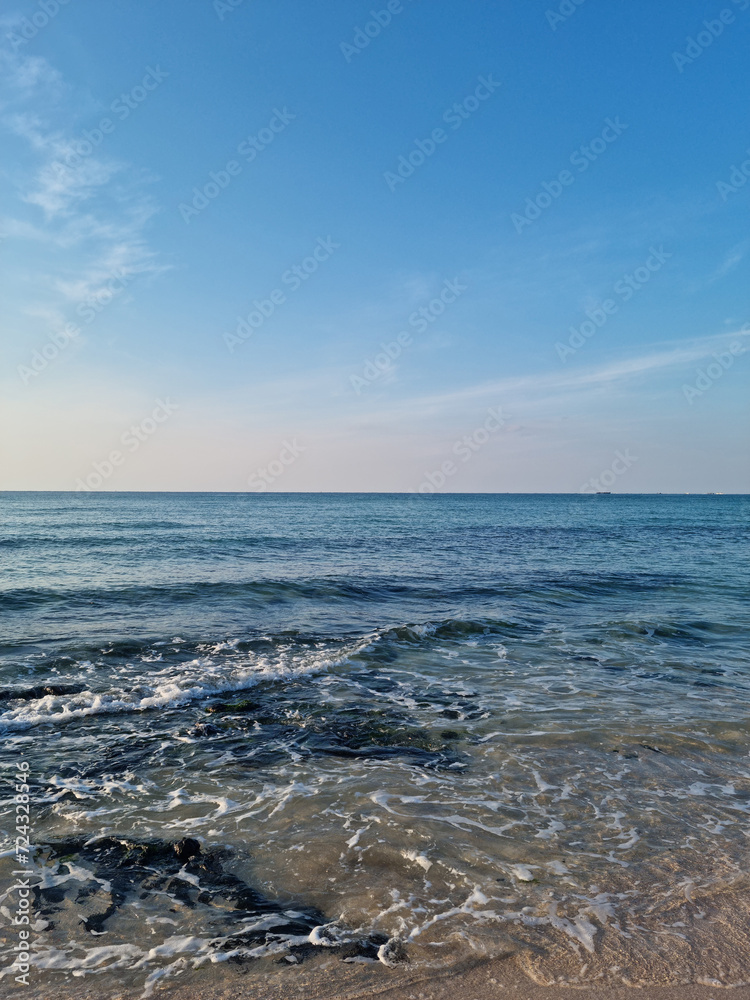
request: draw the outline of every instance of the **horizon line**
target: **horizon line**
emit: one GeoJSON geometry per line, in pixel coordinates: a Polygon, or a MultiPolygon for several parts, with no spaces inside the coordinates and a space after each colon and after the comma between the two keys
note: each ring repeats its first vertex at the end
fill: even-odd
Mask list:
{"type": "Polygon", "coordinates": [[[610,496],[633,497],[670,496],[727,496],[750,497],[750,493],[743,493],[731,491],[665,491],[631,492],[597,491],[588,492],[572,491],[518,491],[446,492],[420,493],[416,491],[359,491],[355,490],[339,491],[328,490],[312,491],[270,491],[207,490],[95,490],[17,489],[0,489],[0,494],[45,494],[96,495],[112,496],[117,495],[141,495],[145,494],[166,495],[284,496],[391,496],[418,497],[505,496],[610,496]]]}

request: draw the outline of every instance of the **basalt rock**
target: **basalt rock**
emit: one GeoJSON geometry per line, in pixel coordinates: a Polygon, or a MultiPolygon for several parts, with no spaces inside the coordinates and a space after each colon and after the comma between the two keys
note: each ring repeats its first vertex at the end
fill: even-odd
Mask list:
{"type": "Polygon", "coordinates": [[[254,958],[259,946],[289,939],[288,954],[297,963],[323,948],[343,959],[356,957],[376,960],[390,941],[382,934],[359,936],[345,933],[328,938],[325,929],[332,926],[318,909],[273,900],[223,868],[232,855],[225,849],[204,850],[198,840],[188,837],[176,842],[161,840],[137,841],[129,838],[109,836],[90,841],[75,839],[47,844],[48,862],[58,862],[58,874],[69,875],[68,863],[87,870],[92,877],[82,883],[78,870],[74,879],[35,890],[35,913],[48,919],[70,897],[85,929],[95,935],[107,933],[109,920],[125,905],[153,896],[175,900],[189,908],[209,906],[217,936],[211,945],[218,951],[236,953],[227,957],[238,963],[254,958]],[[247,930],[231,933],[243,922],[250,924],[247,930]]]}
{"type": "MultiPolygon", "coordinates": [[[[175,843],[159,840],[140,842],[126,838],[104,837],[92,842],[74,840],[50,844],[50,860],[59,859],[63,866],[67,860],[85,864],[99,884],[79,890],[76,902],[82,901],[94,893],[101,897],[101,885],[108,886],[104,908],[85,917],[82,922],[87,931],[101,933],[106,923],[128,899],[157,892],[171,896],[192,910],[199,903],[222,907],[238,919],[267,914],[279,914],[278,927],[293,923],[294,933],[300,933],[300,927],[307,927],[307,933],[324,919],[317,911],[294,912],[294,917],[284,918],[285,908],[281,903],[269,899],[236,876],[223,870],[222,862],[230,855],[222,849],[203,852],[199,841],[187,837],[175,843]],[[196,877],[186,881],[184,875],[196,877]]],[[[43,915],[57,908],[54,904],[61,902],[61,886],[36,890],[39,912],[43,915]]]]}
{"type": "Polygon", "coordinates": [[[358,707],[332,708],[295,703],[293,709],[282,704],[276,707],[260,706],[254,712],[250,707],[253,703],[241,701],[235,703],[217,702],[207,707],[205,711],[222,715],[222,734],[245,732],[244,752],[237,753],[250,766],[259,766],[260,759],[277,761],[279,754],[277,747],[284,747],[284,751],[309,756],[327,756],[381,760],[399,758],[420,766],[433,768],[454,767],[462,761],[451,742],[461,738],[454,730],[436,734],[418,726],[400,711],[376,709],[368,711],[358,707]]]}
{"type": "Polygon", "coordinates": [[[41,699],[48,696],[56,696],[79,693],[85,689],[84,685],[71,684],[65,685],[46,684],[22,689],[0,689],[0,701],[21,700],[28,701],[41,699]]]}

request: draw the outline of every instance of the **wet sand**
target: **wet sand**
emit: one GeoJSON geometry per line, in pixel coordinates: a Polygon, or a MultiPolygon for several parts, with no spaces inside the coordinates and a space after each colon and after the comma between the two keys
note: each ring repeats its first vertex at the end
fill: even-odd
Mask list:
{"type": "MultiPolygon", "coordinates": [[[[564,1000],[735,1000],[750,1000],[750,984],[729,989],[718,986],[691,984],[652,985],[640,988],[614,985],[546,986],[533,983],[511,960],[468,963],[437,975],[417,971],[391,970],[378,967],[344,966],[340,963],[323,961],[310,970],[280,968],[261,976],[246,967],[232,966],[215,967],[190,974],[189,981],[172,980],[157,984],[151,996],[172,1000],[364,1000],[371,997],[380,1000],[564,1000]]],[[[98,976],[87,980],[72,981],[56,989],[42,988],[43,977],[38,977],[23,994],[31,1000],[134,1000],[143,996],[142,986],[109,989],[98,976]]],[[[7,985],[3,996],[11,995],[7,985]]]]}

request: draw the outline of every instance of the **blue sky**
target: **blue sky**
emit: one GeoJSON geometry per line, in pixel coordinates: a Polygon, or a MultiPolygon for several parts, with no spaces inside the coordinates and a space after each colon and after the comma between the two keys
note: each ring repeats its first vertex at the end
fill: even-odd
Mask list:
{"type": "Polygon", "coordinates": [[[152,3],[41,0],[6,8],[0,22],[3,149],[0,224],[4,312],[2,337],[4,445],[0,486],[5,489],[348,490],[487,491],[748,492],[749,251],[750,131],[746,55],[750,32],[750,0],[578,3],[393,0],[389,3],[192,0],[152,3]]]}

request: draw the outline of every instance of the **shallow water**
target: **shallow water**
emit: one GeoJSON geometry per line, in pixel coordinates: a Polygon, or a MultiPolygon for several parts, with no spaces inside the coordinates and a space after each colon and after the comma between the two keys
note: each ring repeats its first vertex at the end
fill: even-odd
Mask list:
{"type": "MultiPolygon", "coordinates": [[[[512,955],[537,982],[702,982],[730,985],[750,980],[747,839],[750,790],[747,602],[748,498],[734,497],[75,494],[4,494],[0,552],[3,563],[0,719],[7,776],[22,754],[32,774],[36,974],[57,983],[72,973],[150,988],[200,963],[242,961],[257,976],[273,961],[299,965],[324,952],[343,962],[445,966],[471,955],[512,955]]],[[[12,842],[13,807],[6,802],[1,827],[12,842]]],[[[4,885],[12,885],[15,858],[4,857],[4,885]]],[[[16,900],[11,892],[1,899],[6,922],[16,900]]]]}

